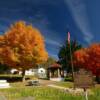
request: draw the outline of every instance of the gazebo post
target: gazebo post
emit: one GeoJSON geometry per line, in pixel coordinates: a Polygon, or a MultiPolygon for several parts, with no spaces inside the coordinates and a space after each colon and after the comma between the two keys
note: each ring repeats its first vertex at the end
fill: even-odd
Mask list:
{"type": "Polygon", "coordinates": [[[51,69],[49,73],[50,79],[52,76],[51,69]]]}
{"type": "Polygon", "coordinates": [[[60,73],[60,69],[58,67],[58,77],[61,77],[60,73]]]}

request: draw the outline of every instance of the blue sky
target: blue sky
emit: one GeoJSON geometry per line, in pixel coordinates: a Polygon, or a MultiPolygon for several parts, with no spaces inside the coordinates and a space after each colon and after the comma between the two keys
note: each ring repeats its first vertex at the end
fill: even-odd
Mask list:
{"type": "Polygon", "coordinates": [[[23,20],[27,22],[28,23],[32,23],[33,26],[38,28],[41,32],[44,35],[46,44],[46,48],[50,56],[57,58],[57,55],[61,45],[65,42],[65,40],[67,37],[67,27],[69,28],[71,35],[71,39],[74,39],[84,46],[87,46],[95,42],[100,42],[100,10],[100,5],[99,7],[100,1],[98,0],[0,0],[0,34],[3,34],[8,28],[10,24],[15,22],[19,20],[23,20]]]}

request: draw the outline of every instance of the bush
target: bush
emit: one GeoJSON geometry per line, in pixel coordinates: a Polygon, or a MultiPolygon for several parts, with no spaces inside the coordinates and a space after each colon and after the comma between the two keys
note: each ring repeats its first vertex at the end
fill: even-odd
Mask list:
{"type": "Polygon", "coordinates": [[[64,81],[68,81],[72,82],[72,77],[66,77],[65,76],[64,81]]]}

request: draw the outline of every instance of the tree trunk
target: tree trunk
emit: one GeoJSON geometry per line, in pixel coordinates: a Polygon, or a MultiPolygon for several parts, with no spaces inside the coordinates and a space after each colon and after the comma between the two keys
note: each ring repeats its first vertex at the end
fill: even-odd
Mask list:
{"type": "Polygon", "coordinates": [[[22,82],[26,81],[25,80],[25,70],[23,70],[22,73],[22,82]]]}
{"type": "Polygon", "coordinates": [[[98,75],[96,75],[96,80],[99,85],[100,83],[100,76],[98,75]]]}
{"type": "Polygon", "coordinates": [[[50,72],[48,68],[47,71],[47,79],[50,79],[50,72]]]}

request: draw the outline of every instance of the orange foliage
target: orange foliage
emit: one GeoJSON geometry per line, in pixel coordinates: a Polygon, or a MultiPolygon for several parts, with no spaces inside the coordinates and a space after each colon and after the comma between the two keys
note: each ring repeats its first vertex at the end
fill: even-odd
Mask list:
{"type": "Polygon", "coordinates": [[[32,25],[28,25],[24,22],[23,21],[19,21],[12,25],[11,26],[9,29],[4,35],[0,36],[0,59],[1,63],[7,64],[8,66],[13,67],[19,69],[28,69],[34,66],[47,60],[48,56],[47,52],[46,52],[44,43],[44,39],[40,32],[35,28],[32,27],[32,25]]]}
{"type": "Polygon", "coordinates": [[[75,66],[82,67],[87,68],[85,69],[91,70],[94,74],[99,75],[100,75],[100,44],[92,44],[89,48],[85,49],[83,49],[79,50],[74,53],[75,58],[75,62],[74,60],[75,63],[75,66]]]}

